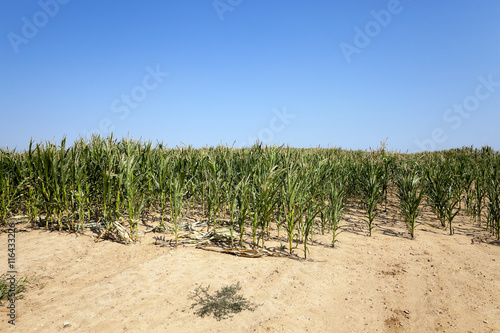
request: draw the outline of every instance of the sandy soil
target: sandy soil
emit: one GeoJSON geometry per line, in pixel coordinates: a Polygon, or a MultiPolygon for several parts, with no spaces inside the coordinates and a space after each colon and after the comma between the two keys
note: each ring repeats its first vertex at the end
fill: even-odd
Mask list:
{"type": "MultiPolygon", "coordinates": [[[[155,246],[152,232],[145,235],[139,244],[125,245],[110,241],[96,242],[91,231],[81,234],[34,230],[17,234],[17,258],[18,276],[27,276],[37,282],[16,305],[17,318],[15,327],[7,323],[8,318],[5,312],[0,312],[0,331],[43,332],[270,332],[500,332],[500,246],[488,233],[472,224],[469,218],[461,214],[456,218],[455,235],[449,236],[447,230],[426,225],[418,227],[415,240],[410,239],[403,223],[393,208],[379,216],[373,237],[368,237],[359,212],[351,209],[344,222],[351,230],[339,235],[339,243],[332,249],[330,234],[316,234],[307,260],[297,260],[285,257],[245,258],[202,250],[189,246],[172,248],[155,246]],[[200,318],[192,313],[190,294],[198,285],[211,286],[211,291],[239,281],[242,287],[241,294],[261,306],[254,311],[244,311],[227,320],[218,321],[211,317],[200,318]]],[[[0,251],[0,268],[6,272],[7,250],[0,251]]],[[[7,234],[0,234],[1,249],[7,249],[7,234]]],[[[427,210],[424,220],[432,224],[439,224],[427,210]]],[[[275,240],[265,243],[271,248],[280,245],[275,240]]],[[[302,245],[293,252],[303,258],[302,245]]]]}

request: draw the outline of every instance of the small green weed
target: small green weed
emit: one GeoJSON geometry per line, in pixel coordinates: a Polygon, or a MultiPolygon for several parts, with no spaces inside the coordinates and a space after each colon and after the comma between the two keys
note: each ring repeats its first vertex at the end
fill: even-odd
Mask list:
{"type": "Polygon", "coordinates": [[[191,306],[191,310],[197,306],[201,306],[201,308],[193,312],[201,317],[212,314],[218,321],[232,317],[231,313],[238,313],[244,310],[254,311],[259,305],[251,305],[249,301],[242,296],[235,294],[242,289],[239,283],[223,287],[212,295],[208,293],[210,286],[203,288],[201,285],[195,289],[194,293],[189,298],[196,300],[191,306]]]}
{"type": "Polygon", "coordinates": [[[16,279],[14,285],[11,285],[11,282],[6,273],[0,276],[0,306],[4,306],[2,300],[9,300],[9,290],[13,295],[15,300],[24,298],[24,295],[21,294],[26,291],[27,286],[31,283],[25,278],[16,279]],[[14,288],[12,293],[11,288],[14,288]]]}

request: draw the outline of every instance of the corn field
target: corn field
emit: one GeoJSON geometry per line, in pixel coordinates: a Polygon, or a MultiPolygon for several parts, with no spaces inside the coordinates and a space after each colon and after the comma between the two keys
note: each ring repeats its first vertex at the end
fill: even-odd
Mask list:
{"type": "Polygon", "coordinates": [[[81,231],[85,223],[96,221],[109,229],[113,229],[113,221],[123,221],[133,237],[137,237],[139,221],[146,220],[154,224],[156,232],[172,230],[177,241],[179,221],[195,212],[202,214],[210,231],[226,225],[231,231],[231,241],[243,246],[246,241],[254,247],[264,247],[272,229],[278,231],[278,238],[286,243],[290,254],[300,243],[307,257],[307,247],[316,232],[331,233],[331,245],[335,247],[339,234],[344,230],[341,222],[348,206],[356,206],[364,211],[367,235],[371,235],[377,224],[377,217],[392,196],[397,198],[402,223],[406,223],[410,236],[414,238],[423,207],[430,207],[443,228],[454,234],[453,220],[461,210],[472,218],[470,222],[489,230],[500,240],[500,154],[487,146],[480,149],[469,147],[445,151],[405,154],[387,151],[383,147],[371,152],[321,148],[304,149],[256,144],[250,148],[237,149],[224,146],[195,149],[189,146],[167,149],[164,145],[110,137],[93,136],[88,140],[81,139],[68,146],[64,138],[59,144],[30,142],[28,150],[19,152],[0,149],[0,224],[4,226],[8,218],[17,215],[26,215],[34,226],[57,230],[81,231]]]}

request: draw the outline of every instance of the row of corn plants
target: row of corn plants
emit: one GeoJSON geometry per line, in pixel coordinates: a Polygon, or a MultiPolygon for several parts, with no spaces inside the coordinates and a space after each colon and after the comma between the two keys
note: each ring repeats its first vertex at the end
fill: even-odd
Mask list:
{"type": "Polygon", "coordinates": [[[97,221],[112,229],[116,220],[127,224],[133,237],[137,237],[140,220],[154,220],[156,231],[172,231],[177,241],[181,219],[195,212],[202,214],[207,222],[207,229],[216,232],[223,226],[231,230],[231,242],[243,247],[246,241],[255,247],[264,247],[273,229],[277,230],[279,241],[284,240],[290,253],[301,243],[305,257],[316,232],[331,233],[331,245],[335,246],[339,234],[346,230],[342,221],[349,207],[356,206],[364,212],[367,234],[371,236],[377,225],[378,218],[393,197],[397,198],[399,212],[413,239],[420,222],[422,210],[426,205],[431,208],[441,226],[453,234],[455,217],[462,211],[500,238],[500,188],[500,154],[488,147],[478,148],[467,147],[447,151],[406,154],[386,151],[384,147],[371,152],[334,149],[304,149],[256,144],[249,148],[236,149],[224,146],[195,149],[190,146],[167,148],[161,143],[144,142],[123,138],[93,136],[88,140],[80,139],[69,146],[64,138],[59,144],[30,142],[27,151],[0,150],[0,223],[4,224],[11,215],[26,214],[34,225],[62,230],[80,231],[86,222],[97,221]]]}

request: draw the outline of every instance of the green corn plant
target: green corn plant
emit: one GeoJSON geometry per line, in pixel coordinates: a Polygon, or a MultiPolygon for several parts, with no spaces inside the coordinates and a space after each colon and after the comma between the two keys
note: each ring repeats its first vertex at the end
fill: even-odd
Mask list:
{"type": "Polygon", "coordinates": [[[446,218],[449,229],[450,236],[454,233],[454,229],[452,225],[453,220],[460,211],[461,195],[461,190],[455,176],[451,174],[444,185],[446,196],[446,204],[444,208],[444,214],[446,218]]]}
{"type": "Polygon", "coordinates": [[[72,217],[71,221],[73,230],[79,228],[82,230],[86,216],[85,185],[87,182],[85,163],[83,154],[84,150],[80,143],[76,142],[70,152],[70,160],[69,164],[70,172],[70,195],[72,203],[72,217]],[[74,215],[78,216],[79,227],[74,227],[74,215]]]}
{"type": "Polygon", "coordinates": [[[27,191],[26,200],[26,204],[27,212],[31,222],[34,224],[38,217],[38,222],[40,225],[42,224],[40,211],[43,209],[42,200],[39,189],[37,191],[36,185],[38,182],[38,173],[36,169],[36,164],[34,160],[33,147],[33,140],[31,140],[29,144],[29,148],[25,158],[26,170],[26,187],[27,191]]]}
{"type": "Polygon", "coordinates": [[[245,222],[249,215],[250,211],[251,203],[250,203],[252,192],[252,186],[250,182],[250,174],[248,176],[242,179],[239,184],[238,189],[236,193],[238,213],[237,221],[238,223],[239,239],[240,247],[243,247],[243,237],[245,230],[245,222]]]}
{"type": "Polygon", "coordinates": [[[423,194],[422,184],[420,178],[414,168],[404,166],[399,170],[399,175],[396,179],[395,183],[397,190],[396,194],[399,200],[399,205],[400,211],[409,229],[412,240],[415,235],[415,231],[421,211],[420,204],[422,200],[423,194]]]}
{"type": "MultiPolygon", "coordinates": [[[[58,215],[60,218],[60,199],[59,195],[60,191],[58,179],[59,177],[58,173],[59,165],[61,162],[57,153],[57,148],[54,144],[47,142],[45,146],[38,143],[33,151],[31,144],[28,153],[28,158],[33,164],[33,168],[36,172],[33,186],[39,193],[41,204],[44,209],[46,223],[44,227],[48,228],[54,221],[54,215],[58,215]]],[[[58,222],[60,229],[62,221],[59,218],[58,222]]]]}
{"type": "Polygon", "coordinates": [[[182,182],[182,179],[177,177],[177,175],[172,175],[170,186],[170,206],[171,216],[174,226],[174,231],[175,243],[178,244],[178,224],[182,217],[183,204],[184,198],[187,193],[186,184],[182,182]]]}
{"type": "Polygon", "coordinates": [[[276,195],[276,205],[274,215],[275,213],[275,218],[277,230],[277,237],[280,242],[280,249],[282,248],[281,237],[281,228],[283,227],[284,221],[284,216],[283,212],[284,210],[282,204],[283,206],[283,186],[282,184],[285,178],[281,177],[280,185],[276,195]]]}
{"type": "Polygon", "coordinates": [[[488,226],[492,232],[496,235],[497,239],[500,239],[500,175],[497,168],[495,167],[492,172],[490,181],[488,182],[487,193],[488,202],[487,209],[487,214],[488,226]]]}
{"type": "Polygon", "coordinates": [[[234,232],[235,220],[237,215],[238,207],[238,199],[237,194],[240,183],[236,186],[237,187],[230,191],[229,197],[230,197],[229,201],[230,219],[229,223],[230,233],[231,243],[231,247],[234,247],[234,232]]]}
{"type": "Polygon", "coordinates": [[[197,193],[201,182],[196,179],[196,175],[198,174],[199,161],[198,152],[190,147],[186,152],[187,168],[186,178],[187,198],[187,208],[186,215],[190,212],[192,207],[194,208],[196,203],[197,193]]]}
{"type": "Polygon", "coordinates": [[[93,152],[99,166],[101,185],[102,185],[100,193],[101,193],[102,215],[106,224],[106,229],[109,230],[112,226],[113,217],[112,210],[114,192],[113,194],[114,179],[117,175],[114,171],[114,167],[115,163],[125,164],[121,158],[120,162],[116,161],[117,157],[112,155],[110,148],[103,145],[96,148],[93,152]]]}
{"type": "Polygon", "coordinates": [[[392,166],[391,159],[387,158],[385,158],[383,162],[381,175],[382,175],[381,179],[382,193],[382,200],[384,204],[384,211],[387,211],[388,200],[389,184],[391,180],[392,166]]]}
{"type": "Polygon", "coordinates": [[[124,175],[125,200],[127,205],[128,216],[128,220],[132,238],[135,240],[137,239],[137,234],[138,222],[145,204],[145,199],[143,178],[140,174],[136,175],[136,167],[138,162],[133,155],[127,160],[125,160],[124,175]]]}
{"type": "Polygon", "coordinates": [[[249,215],[251,224],[252,240],[252,246],[253,248],[257,247],[257,234],[259,225],[259,214],[257,206],[258,204],[258,200],[256,191],[255,186],[252,186],[251,189],[250,204],[251,202],[250,207],[251,207],[249,215]]]}
{"type": "MultiPolygon", "coordinates": [[[[57,155],[57,165],[54,163],[55,170],[53,171],[56,191],[56,202],[59,230],[63,230],[63,217],[65,213],[70,214],[70,175],[70,168],[68,156],[68,151],[65,147],[66,143],[66,138],[63,138],[59,149],[56,151],[57,155]]],[[[74,231],[74,221],[72,216],[68,216],[68,221],[67,228],[74,231]]]]}
{"type": "Polygon", "coordinates": [[[347,171],[348,178],[347,183],[348,185],[346,189],[346,193],[348,198],[350,198],[352,203],[355,204],[359,202],[361,195],[361,181],[359,180],[360,176],[359,176],[362,172],[362,164],[354,160],[354,156],[348,156],[345,161],[345,168],[347,171]]]}
{"type": "Polygon", "coordinates": [[[304,258],[307,259],[308,244],[308,240],[313,230],[314,226],[314,222],[321,209],[320,205],[317,205],[315,200],[311,197],[306,197],[304,201],[303,200],[304,220],[302,225],[302,229],[304,258]]]}
{"type": "Polygon", "coordinates": [[[359,179],[362,201],[367,217],[366,221],[369,231],[369,236],[371,236],[374,225],[374,218],[379,214],[378,206],[383,197],[383,186],[384,178],[383,171],[380,166],[370,158],[364,161],[363,166],[359,175],[359,179]]]}
{"type": "Polygon", "coordinates": [[[170,156],[161,155],[157,161],[157,167],[155,171],[154,179],[156,187],[156,194],[158,198],[160,213],[160,224],[158,228],[160,231],[164,231],[166,229],[165,222],[165,215],[167,206],[167,202],[169,201],[170,180],[170,176],[172,173],[170,156]]]}
{"type": "Polygon", "coordinates": [[[285,224],[285,229],[287,233],[289,246],[289,253],[292,254],[293,250],[293,244],[294,234],[303,212],[304,197],[302,196],[302,192],[304,185],[304,179],[300,173],[295,169],[293,165],[290,165],[288,169],[282,186],[283,186],[282,206],[284,210],[285,224]]]}
{"type": "Polygon", "coordinates": [[[472,195],[473,198],[472,207],[473,216],[475,216],[478,226],[481,226],[481,221],[483,209],[485,205],[485,201],[487,194],[487,188],[486,184],[487,180],[486,171],[486,166],[480,162],[475,171],[472,190],[473,194],[472,195]]]}
{"type": "Polygon", "coordinates": [[[231,206],[234,201],[232,192],[234,192],[233,186],[235,186],[235,174],[233,157],[232,152],[228,147],[220,146],[216,148],[217,154],[218,163],[221,167],[224,181],[223,180],[224,186],[220,189],[222,189],[221,198],[221,214],[225,213],[231,215],[231,206]]]}
{"type": "Polygon", "coordinates": [[[426,180],[425,187],[426,199],[427,203],[432,209],[440,221],[442,227],[446,227],[446,214],[445,212],[448,200],[449,192],[447,192],[445,182],[449,182],[447,176],[440,170],[440,166],[433,166],[429,165],[425,170],[425,174],[426,180]]]}
{"type": "Polygon", "coordinates": [[[348,178],[344,175],[338,175],[330,185],[330,188],[328,194],[328,203],[326,206],[326,212],[330,230],[332,233],[332,247],[335,247],[335,243],[337,242],[337,236],[343,231],[340,226],[340,222],[343,216],[346,205],[346,187],[345,185],[348,178]]]}
{"type": "Polygon", "coordinates": [[[186,199],[186,215],[189,215],[191,211],[195,208],[196,193],[198,189],[198,183],[192,178],[191,178],[187,181],[186,186],[186,192],[187,190],[186,199]]]}
{"type": "MultiPolygon", "coordinates": [[[[276,194],[279,189],[279,172],[276,165],[269,170],[263,171],[256,180],[255,193],[255,199],[254,226],[258,225],[261,229],[260,239],[262,240],[262,249],[264,246],[266,232],[269,235],[269,227],[277,201],[276,200],[276,194]]],[[[253,245],[258,245],[258,242],[253,245]]],[[[255,231],[254,233],[254,239],[255,237],[255,231]]]]}
{"type": "Polygon", "coordinates": [[[156,190],[155,177],[156,159],[157,151],[153,148],[151,140],[138,146],[138,150],[139,162],[138,169],[143,177],[144,181],[143,191],[144,195],[144,208],[142,214],[147,216],[146,214],[152,215],[152,213],[155,208],[157,201],[156,190]]]}
{"type": "MultiPolygon", "coordinates": [[[[325,202],[323,187],[324,188],[327,177],[327,172],[328,166],[327,160],[323,159],[318,155],[313,155],[306,177],[307,180],[304,195],[304,211],[303,215],[304,219],[302,222],[300,231],[302,235],[302,240],[304,244],[305,252],[307,247],[308,237],[313,242],[314,235],[315,217],[324,210],[325,202]]],[[[303,166],[307,165],[307,161],[303,161],[303,166]]]]}
{"type": "MultiPolygon", "coordinates": [[[[322,159],[322,156],[318,154],[312,161],[313,166],[310,170],[308,177],[309,177],[309,194],[316,205],[308,207],[307,212],[309,216],[312,212],[313,208],[318,211],[318,213],[320,220],[321,233],[323,235],[328,223],[326,215],[326,201],[328,181],[331,177],[331,165],[327,159],[322,159]]],[[[312,241],[314,234],[314,227],[310,231],[312,241]]]]}
{"type": "Polygon", "coordinates": [[[10,215],[11,207],[16,197],[17,187],[13,180],[12,173],[12,164],[14,156],[8,152],[6,152],[0,149],[0,225],[5,224],[7,216],[10,215]]]}
{"type": "Polygon", "coordinates": [[[204,195],[206,202],[206,216],[208,221],[207,224],[207,231],[209,230],[211,221],[215,233],[218,223],[218,218],[223,204],[222,200],[225,184],[221,170],[213,158],[208,157],[205,161],[205,173],[206,191],[204,195]]]}
{"type": "Polygon", "coordinates": [[[259,200],[258,193],[259,191],[257,182],[260,178],[260,173],[262,172],[261,163],[261,159],[256,159],[254,169],[251,174],[251,183],[249,201],[250,201],[250,205],[249,217],[252,236],[252,246],[253,248],[257,247],[257,234],[259,226],[259,200]]]}
{"type": "Polygon", "coordinates": [[[474,211],[476,215],[476,221],[479,226],[481,226],[482,220],[482,213],[484,208],[487,208],[488,204],[488,192],[491,184],[489,179],[492,179],[493,164],[498,163],[498,153],[495,154],[491,148],[486,146],[480,150],[476,150],[475,153],[474,160],[477,161],[474,185],[474,211]]]}
{"type": "MultiPolygon", "coordinates": [[[[37,144],[37,145],[34,151],[35,155],[31,158],[34,162],[34,169],[38,172],[35,176],[36,182],[33,187],[39,191],[41,199],[41,204],[43,205],[45,216],[45,228],[48,228],[49,224],[51,221],[54,203],[53,200],[53,190],[49,174],[51,170],[50,165],[53,159],[53,156],[44,157],[51,152],[48,149],[44,152],[43,146],[37,144]]],[[[32,152],[30,150],[29,154],[32,152]]]]}
{"type": "Polygon", "coordinates": [[[31,222],[34,223],[36,220],[41,218],[38,204],[39,200],[36,190],[34,189],[32,185],[29,184],[25,187],[27,188],[27,192],[25,198],[26,208],[27,214],[31,222]]]}
{"type": "MultiPolygon", "coordinates": [[[[234,173],[227,182],[229,183],[228,190],[228,195],[229,211],[230,219],[229,224],[231,240],[231,247],[234,247],[234,236],[235,224],[238,224],[239,207],[241,207],[240,201],[241,199],[239,195],[240,192],[245,183],[244,179],[237,179],[235,172],[236,172],[233,168],[231,172],[234,173]]],[[[234,168],[234,164],[230,167],[234,168]]]]}
{"type": "Polygon", "coordinates": [[[465,206],[465,211],[470,215],[475,217],[474,212],[473,201],[474,197],[473,193],[474,171],[474,166],[468,163],[464,160],[461,160],[460,168],[462,171],[462,176],[460,180],[460,186],[463,192],[463,199],[465,206]]]}

